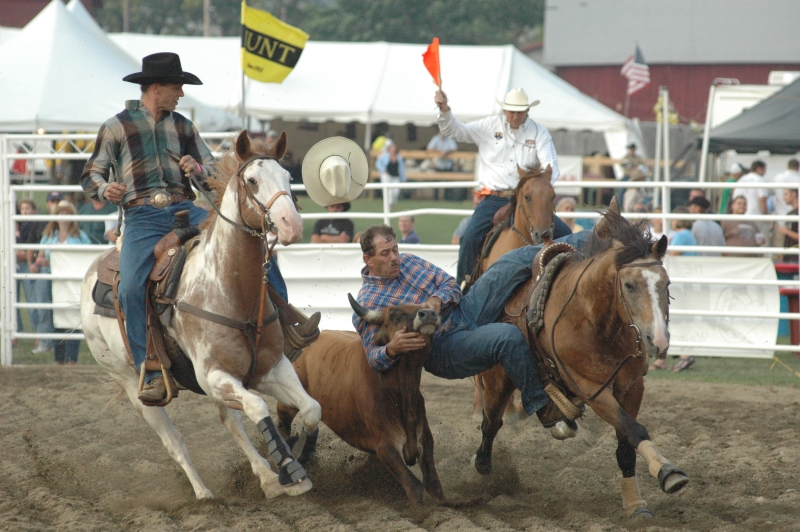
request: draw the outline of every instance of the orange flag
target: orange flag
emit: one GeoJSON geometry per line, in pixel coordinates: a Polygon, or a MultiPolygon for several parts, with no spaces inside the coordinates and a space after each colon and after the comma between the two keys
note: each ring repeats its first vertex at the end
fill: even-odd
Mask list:
{"type": "Polygon", "coordinates": [[[428,47],[425,53],[422,54],[424,65],[433,78],[435,84],[441,89],[441,76],[440,69],[439,46],[439,41],[438,37],[434,37],[432,42],[428,47]]]}

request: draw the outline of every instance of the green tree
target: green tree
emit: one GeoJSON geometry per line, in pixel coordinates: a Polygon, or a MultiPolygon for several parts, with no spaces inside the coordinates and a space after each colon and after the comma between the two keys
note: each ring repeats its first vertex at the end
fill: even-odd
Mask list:
{"type": "MultiPolygon", "coordinates": [[[[474,0],[467,2],[460,0],[248,0],[249,6],[268,11],[285,21],[306,31],[314,41],[382,41],[406,43],[427,43],[437,35],[443,44],[495,45],[503,44],[516,44],[521,37],[528,36],[534,28],[541,27],[543,20],[544,0],[521,0],[513,2],[498,2],[494,0],[474,0]]],[[[202,35],[203,0],[130,0],[131,12],[130,31],[140,33],[183,35],[202,35]]],[[[236,0],[211,0],[211,19],[215,34],[233,36],[240,35],[240,2],[236,0]]],[[[117,32],[122,30],[122,0],[105,0],[102,8],[95,11],[98,22],[106,31],[117,32]]]]}

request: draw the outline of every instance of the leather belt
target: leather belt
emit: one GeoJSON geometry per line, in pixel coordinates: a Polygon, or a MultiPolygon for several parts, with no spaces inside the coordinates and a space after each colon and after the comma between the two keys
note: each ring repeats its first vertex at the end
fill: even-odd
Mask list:
{"type": "Polygon", "coordinates": [[[158,190],[153,192],[148,196],[135,199],[128,202],[123,206],[124,209],[144,205],[149,205],[159,209],[165,208],[166,207],[189,199],[187,195],[176,193],[170,193],[163,190],[158,190]]]}
{"type": "Polygon", "coordinates": [[[514,189],[497,190],[493,190],[483,187],[477,194],[480,196],[488,196],[490,195],[500,197],[512,197],[515,193],[514,189]]]}

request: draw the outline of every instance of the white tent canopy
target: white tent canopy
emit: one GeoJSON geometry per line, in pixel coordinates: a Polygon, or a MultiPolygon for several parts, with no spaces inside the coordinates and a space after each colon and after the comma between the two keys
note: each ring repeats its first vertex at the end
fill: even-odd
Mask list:
{"type": "MultiPolygon", "coordinates": [[[[423,66],[421,56],[427,46],[410,44],[317,42],[309,41],[296,68],[282,84],[268,84],[245,79],[247,114],[266,119],[351,122],[432,125],[436,123],[437,115],[433,101],[435,86],[423,66]]],[[[626,142],[639,139],[626,118],[594,100],[525,56],[515,48],[510,46],[441,46],[443,86],[456,116],[463,121],[475,120],[500,111],[496,98],[502,99],[507,91],[515,87],[523,87],[533,99],[543,102],[531,110],[531,117],[550,129],[587,130],[604,132],[611,157],[624,157],[626,142]]],[[[136,58],[160,51],[173,51],[180,54],[184,67],[206,80],[206,86],[189,88],[199,100],[238,113],[241,101],[240,39],[231,37],[189,37],[130,34],[110,34],[113,40],[136,58]]]]}
{"type": "MultiPolygon", "coordinates": [[[[71,14],[60,0],[54,0],[26,26],[0,45],[0,131],[31,132],[41,129],[52,131],[78,131],[95,130],[107,119],[122,110],[125,100],[138,98],[140,93],[137,85],[123,82],[122,77],[140,69],[141,63],[112,43],[86,12],[77,0],[71,2],[71,14]]],[[[179,110],[191,117],[204,131],[217,131],[236,127],[241,121],[228,114],[188,97],[179,103],[179,110]]]]}

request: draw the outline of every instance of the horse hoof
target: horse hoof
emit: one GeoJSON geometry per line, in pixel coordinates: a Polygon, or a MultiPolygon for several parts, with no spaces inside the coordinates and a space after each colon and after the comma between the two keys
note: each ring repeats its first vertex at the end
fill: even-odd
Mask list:
{"type": "Polygon", "coordinates": [[[666,494],[671,494],[676,492],[683,488],[689,481],[689,480],[684,471],[677,467],[671,464],[664,464],[660,469],[657,477],[661,488],[666,494]]]}
{"type": "Polygon", "coordinates": [[[284,487],[284,492],[288,495],[293,496],[297,496],[305,493],[312,489],[313,485],[309,478],[307,478],[297,483],[289,486],[284,487]]]}
{"type": "Polygon", "coordinates": [[[200,491],[196,491],[196,498],[199,500],[209,500],[214,499],[214,496],[212,492],[206,488],[204,488],[204,489],[200,491]]]}
{"type": "Polygon", "coordinates": [[[644,506],[638,506],[635,510],[630,517],[631,519],[636,518],[652,519],[654,516],[648,508],[644,506]]]}
{"type": "Polygon", "coordinates": [[[472,463],[478,473],[482,475],[487,475],[491,474],[492,470],[491,459],[488,460],[481,458],[480,459],[477,454],[472,456],[472,463]]]}
{"type": "Polygon", "coordinates": [[[261,482],[261,488],[265,495],[266,499],[271,499],[284,494],[284,487],[280,485],[280,484],[276,476],[274,479],[266,482],[261,482]]]}
{"type": "Polygon", "coordinates": [[[551,429],[551,435],[554,439],[563,440],[574,438],[577,434],[579,430],[579,424],[575,421],[566,420],[568,421],[558,421],[551,429]]]}

